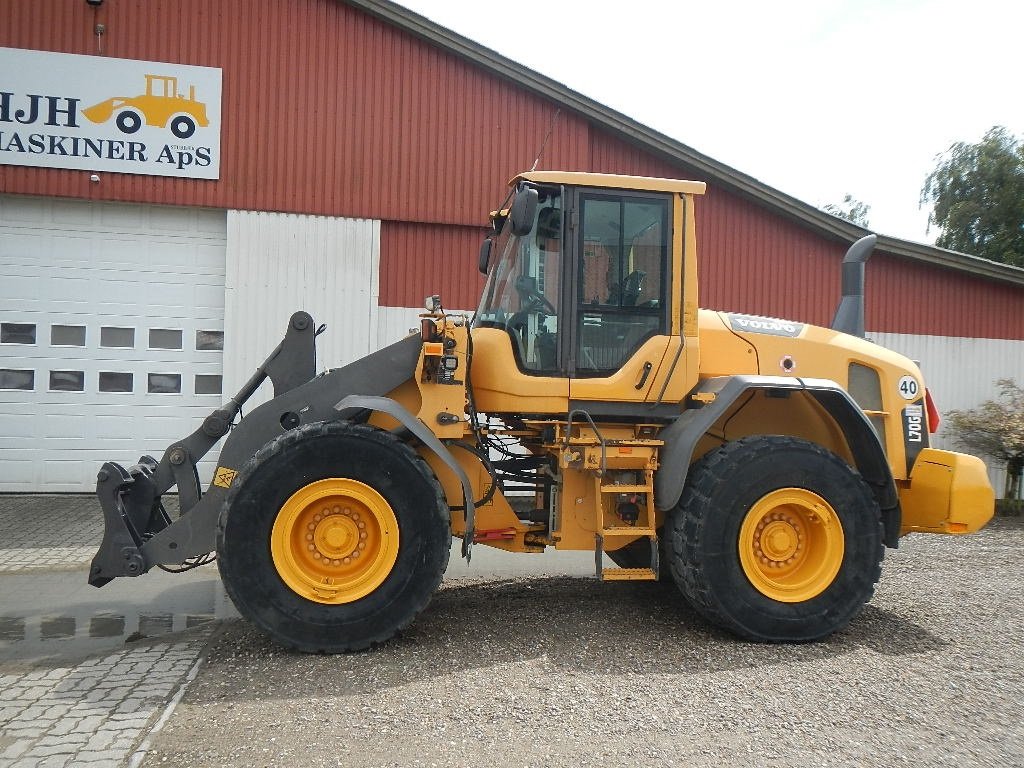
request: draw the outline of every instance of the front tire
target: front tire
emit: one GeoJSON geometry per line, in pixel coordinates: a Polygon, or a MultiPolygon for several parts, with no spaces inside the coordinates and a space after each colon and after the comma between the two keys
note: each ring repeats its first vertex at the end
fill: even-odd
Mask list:
{"type": "Polygon", "coordinates": [[[174,136],[180,139],[188,139],[195,133],[196,127],[196,123],[190,116],[180,115],[173,118],[170,123],[170,129],[174,136]]]}
{"type": "Polygon", "coordinates": [[[669,559],[675,581],[692,606],[708,620],[748,640],[772,642],[805,642],[819,640],[846,626],[870,598],[879,577],[884,550],[880,510],[867,484],[841,458],[808,441],[784,436],[755,436],[732,442],[706,455],[691,467],[682,499],[669,518],[669,559]]]}
{"type": "Polygon", "coordinates": [[[427,604],[447,565],[451,541],[448,510],[440,486],[423,459],[391,434],[365,425],[340,421],[311,424],[288,432],[267,444],[248,462],[234,482],[219,521],[217,544],[219,568],[227,591],[240,613],[284,646],[307,652],[338,652],[359,650],[385,642],[410,623],[427,604]]]}

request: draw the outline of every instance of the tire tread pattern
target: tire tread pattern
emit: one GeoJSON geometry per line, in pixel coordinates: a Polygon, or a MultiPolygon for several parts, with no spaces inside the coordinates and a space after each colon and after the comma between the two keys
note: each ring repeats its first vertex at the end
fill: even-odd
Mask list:
{"type": "MultiPolygon", "coordinates": [[[[243,467],[234,481],[220,513],[217,529],[218,550],[223,540],[228,513],[234,499],[250,477],[268,461],[293,449],[298,444],[309,439],[340,434],[347,434],[386,446],[404,456],[434,491],[430,513],[437,514],[437,523],[450,530],[450,519],[447,502],[439,482],[426,461],[406,444],[390,433],[365,424],[339,420],[327,422],[316,422],[293,429],[264,445],[243,467]]],[[[443,552],[428,554],[428,560],[439,559],[442,565],[431,577],[432,583],[403,619],[391,627],[374,635],[347,641],[336,638],[334,642],[308,643],[275,635],[275,641],[289,649],[310,653],[332,653],[360,651],[383,644],[408,627],[419,613],[426,608],[447,567],[450,556],[450,547],[443,547],[443,552]]],[[[225,589],[237,607],[239,601],[234,593],[230,561],[218,558],[225,589]]]]}
{"type": "MultiPolygon", "coordinates": [[[[737,483],[736,468],[756,459],[776,454],[782,449],[810,450],[827,460],[839,458],[820,446],[803,439],[785,436],[753,436],[730,442],[708,453],[691,467],[684,492],[666,527],[670,530],[669,560],[676,583],[691,606],[710,623],[728,630],[745,639],[761,642],[777,642],[786,638],[766,636],[753,631],[730,615],[714,594],[713,586],[707,579],[707,556],[700,545],[709,516],[717,513],[712,500],[715,490],[721,483],[737,483]]],[[[828,633],[805,639],[816,640],[846,626],[860,611],[873,594],[875,585],[880,578],[882,561],[884,557],[883,525],[880,514],[876,520],[878,545],[874,568],[867,575],[867,598],[833,620],[834,626],[828,633]]],[[[877,504],[867,483],[851,469],[847,468],[866,505],[877,510],[877,504]]]]}

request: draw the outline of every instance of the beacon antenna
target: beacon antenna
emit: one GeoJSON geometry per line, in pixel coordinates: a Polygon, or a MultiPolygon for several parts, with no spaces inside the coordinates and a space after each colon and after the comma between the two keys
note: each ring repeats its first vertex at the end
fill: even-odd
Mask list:
{"type": "Polygon", "coordinates": [[[546,147],[561,111],[559,107],[554,114],[549,125],[548,130],[543,140],[539,151],[529,172],[535,171],[546,147]]]}

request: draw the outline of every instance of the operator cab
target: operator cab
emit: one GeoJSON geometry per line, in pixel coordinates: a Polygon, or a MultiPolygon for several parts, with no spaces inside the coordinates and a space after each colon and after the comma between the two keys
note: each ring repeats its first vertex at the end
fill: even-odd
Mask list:
{"type": "MultiPolygon", "coordinates": [[[[492,216],[497,235],[480,263],[488,276],[473,327],[503,329],[509,335],[518,369],[526,375],[593,379],[612,376],[640,353],[645,359],[638,364],[645,379],[661,361],[672,330],[672,255],[675,190],[615,189],[597,182],[611,178],[590,174],[531,173],[519,178],[511,207],[492,216]],[[548,182],[553,181],[591,181],[591,185],[548,182]]],[[[636,391],[644,390],[646,382],[637,380],[636,391]]]]}

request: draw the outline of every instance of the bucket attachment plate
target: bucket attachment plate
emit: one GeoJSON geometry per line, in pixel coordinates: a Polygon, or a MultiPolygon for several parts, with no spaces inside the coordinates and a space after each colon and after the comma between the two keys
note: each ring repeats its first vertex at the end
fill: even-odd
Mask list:
{"type": "Polygon", "coordinates": [[[127,470],[113,462],[105,462],[97,476],[97,492],[104,518],[104,533],[100,547],[91,564],[89,582],[92,586],[101,587],[117,576],[137,576],[149,570],[140,549],[146,539],[169,525],[170,521],[160,504],[153,477],[158,465],[153,457],[143,456],[137,464],[127,470]]]}

